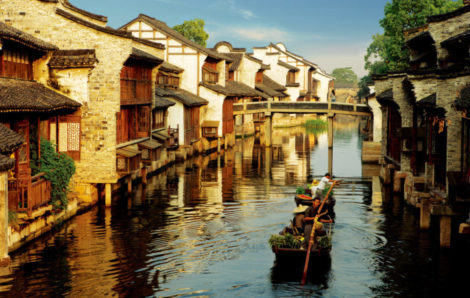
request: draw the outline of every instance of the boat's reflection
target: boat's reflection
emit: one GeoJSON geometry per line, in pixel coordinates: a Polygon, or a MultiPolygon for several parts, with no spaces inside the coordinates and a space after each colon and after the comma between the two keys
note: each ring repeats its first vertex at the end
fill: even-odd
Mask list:
{"type": "MultiPolygon", "coordinates": [[[[304,264],[302,262],[298,262],[289,264],[281,263],[274,261],[273,267],[271,269],[271,281],[274,285],[275,283],[294,282],[300,282],[302,278],[304,268],[304,264]]],[[[327,256],[318,258],[312,263],[311,261],[308,270],[307,280],[309,284],[320,286],[320,288],[328,288],[328,283],[330,279],[331,269],[331,256],[327,256]]]]}

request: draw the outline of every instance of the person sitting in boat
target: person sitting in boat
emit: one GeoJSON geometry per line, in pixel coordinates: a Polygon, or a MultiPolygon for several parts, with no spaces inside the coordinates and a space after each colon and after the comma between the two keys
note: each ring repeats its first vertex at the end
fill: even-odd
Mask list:
{"type": "Polygon", "coordinates": [[[294,216],[292,224],[293,228],[294,235],[302,235],[304,231],[304,225],[305,221],[304,220],[305,216],[305,212],[308,208],[308,206],[303,205],[299,205],[298,207],[293,210],[294,216]]]}
{"type": "Polygon", "coordinates": [[[311,192],[311,196],[314,197],[316,193],[317,188],[319,184],[318,180],[316,179],[314,179],[311,184],[310,187],[311,192]]]}
{"type": "MultiPolygon", "coordinates": [[[[308,247],[308,245],[314,222],[315,222],[315,218],[318,213],[319,208],[321,204],[320,200],[317,197],[313,202],[311,206],[306,209],[304,220],[305,224],[304,229],[304,238],[303,247],[308,247]]],[[[327,220],[328,219],[322,219],[323,216],[326,215],[327,211],[319,214],[318,220],[315,225],[315,236],[321,237],[326,235],[326,231],[324,230],[322,222],[332,222],[331,219],[327,220]]]]}
{"type": "Polygon", "coordinates": [[[318,214],[318,222],[328,223],[332,223],[333,222],[331,218],[325,218],[328,212],[328,210],[324,210],[323,212],[319,214],[318,213],[319,209],[321,203],[320,199],[317,197],[313,199],[312,206],[309,206],[305,212],[304,221],[305,222],[313,222],[313,219],[314,221],[316,215],[318,214]]]}

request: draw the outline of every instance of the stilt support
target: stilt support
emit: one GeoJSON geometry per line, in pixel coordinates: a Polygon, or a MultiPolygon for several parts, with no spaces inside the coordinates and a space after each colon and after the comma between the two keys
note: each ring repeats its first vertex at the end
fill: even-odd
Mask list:
{"type": "Polygon", "coordinates": [[[430,228],[431,216],[431,210],[429,200],[428,198],[423,198],[422,197],[421,202],[419,205],[420,211],[420,229],[423,230],[427,230],[430,228]]]}
{"type": "Polygon", "coordinates": [[[328,114],[328,173],[329,171],[330,175],[333,175],[333,141],[334,135],[333,126],[334,114],[330,114],[332,113],[328,114]]]}
{"type": "Polygon", "coordinates": [[[105,206],[107,207],[111,207],[112,202],[112,198],[111,185],[112,184],[108,183],[106,184],[105,185],[105,206]]]}
{"type": "Polygon", "coordinates": [[[0,175],[0,267],[4,267],[10,265],[10,259],[8,255],[8,179],[7,172],[2,172],[0,175]]]}
{"type": "Polygon", "coordinates": [[[441,216],[440,219],[440,246],[443,248],[449,248],[451,244],[451,216],[441,216]]]}

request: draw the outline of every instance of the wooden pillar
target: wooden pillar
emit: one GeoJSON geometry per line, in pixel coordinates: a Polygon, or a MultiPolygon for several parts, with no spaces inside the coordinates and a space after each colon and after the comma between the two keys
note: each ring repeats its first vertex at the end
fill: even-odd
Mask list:
{"type": "Polygon", "coordinates": [[[329,175],[333,175],[333,136],[334,138],[333,126],[334,114],[330,113],[328,115],[328,172],[331,174],[329,175]]]}
{"type": "Polygon", "coordinates": [[[265,116],[265,143],[266,147],[271,147],[272,145],[272,115],[270,114],[265,116]]]}
{"type": "Polygon", "coordinates": [[[451,216],[440,216],[440,247],[443,248],[449,248],[451,244],[451,216]]]}
{"type": "Polygon", "coordinates": [[[420,229],[422,230],[426,230],[430,228],[431,216],[431,208],[430,203],[428,198],[422,198],[419,206],[420,208],[420,229]]]}
{"type": "Polygon", "coordinates": [[[132,194],[132,179],[133,178],[130,177],[126,178],[127,188],[127,194],[130,195],[132,194]]]}
{"type": "Polygon", "coordinates": [[[265,151],[265,160],[266,158],[265,165],[265,172],[268,177],[271,171],[272,159],[272,147],[267,147],[265,151]]]}
{"type": "Polygon", "coordinates": [[[217,139],[217,152],[220,153],[221,149],[221,141],[219,136],[217,139]]]}
{"type": "Polygon", "coordinates": [[[105,206],[107,207],[111,207],[112,202],[112,198],[111,185],[110,183],[106,183],[105,186],[105,206]]]}
{"type": "Polygon", "coordinates": [[[10,265],[10,259],[8,255],[8,179],[7,172],[0,172],[0,267],[4,267],[10,265]]]}
{"type": "Polygon", "coordinates": [[[141,170],[141,175],[142,183],[143,185],[147,185],[147,176],[148,168],[146,167],[142,167],[141,170]]]}

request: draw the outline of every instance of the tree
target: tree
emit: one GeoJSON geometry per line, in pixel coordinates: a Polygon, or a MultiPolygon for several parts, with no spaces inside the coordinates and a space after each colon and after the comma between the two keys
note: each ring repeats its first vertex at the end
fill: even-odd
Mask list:
{"type": "Polygon", "coordinates": [[[186,21],[185,20],[183,24],[174,26],[173,29],[192,41],[202,46],[206,47],[207,43],[207,39],[209,38],[209,34],[203,29],[205,24],[204,20],[196,18],[197,19],[186,21]]]}
{"type": "Polygon", "coordinates": [[[426,24],[428,16],[445,13],[456,9],[462,6],[462,0],[455,1],[451,0],[392,0],[391,3],[387,2],[384,9],[384,18],[380,20],[380,25],[384,30],[384,34],[377,34],[373,36],[373,41],[367,50],[365,58],[366,62],[365,67],[369,72],[369,74],[382,74],[391,71],[403,71],[408,67],[409,51],[406,49],[403,31],[409,29],[418,27],[426,24]]]}
{"type": "Polygon", "coordinates": [[[333,70],[332,74],[335,78],[335,82],[338,83],[350,83],[354,84],[357,83],[358,78],[356,74],[354,72],[351,67],[346,67],[342,68],[337,68],[333,70]]]}
{"type": "Polygon", "coordinates": [[[369,94],[370,96],[370,89],[368,86],[371,84],[373,84],[373,81],[369,75],[365,76],[360,79],[358,84],[359,88],[358,93],[357,91],[357,96],[359,99],[367,97],[369,94]]]}

